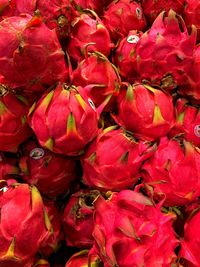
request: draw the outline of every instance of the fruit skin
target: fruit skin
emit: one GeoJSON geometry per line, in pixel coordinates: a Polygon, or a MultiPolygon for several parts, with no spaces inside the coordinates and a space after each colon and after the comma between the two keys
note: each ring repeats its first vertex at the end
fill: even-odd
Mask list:
{"type": "Polygon", "coordinates": [[[195,25],[197,29],[197,41],[199,44],[200,38],[200,20],[199,16],[200,12],[200,2],[197,0],[185,0],[185,6],[183,14],[183,17],[188,28],[191,29],[193,24],[194,25],[195,25]]]}
{"type": "Polygon", "coordinates": [[[19,162],[19,166],[21,170],[21,175],[23,180],[27,183],[31,185],[35,185],[38,189],[40,193],[48,197],[53,198],[68,191],[70,187],[70,183],[76,178],[76,174],[75,167],[76,169],[76,164],[75,160],[53,153],[47,149],[43,149],[36,143],[38,142],[30,141],[25,144],[21,150],[21,154],[19,162]]]}
{"type": "Polygon", "coordinates": [[[110,36],[108,31],[98,16],[93,11],[89,11],[86,13],[84,13],[74,19],[71,24],[71,30],[69,43],[67,47],[67,50],[74,64],[80,63],[80,61],[84,59],[87,52],[98,51],[107,56],[110,54],[111,47],[111,43],[110,36]]]}
{"type": "Polygon", "coordinates": [[[130,85],[129,83],[127,90],[121,91],[120,95],[118,98],[118,113],[115,117],[117,122],[121,126],[130,131],[133,132],[136,137],[142,140],[146,140],[151,141],[155,140],[167,134],[174,124],[175,119],[175,115],[172,96],[161,90],[152,87],[146,84],[136,84],[130,85]]]}
{"type": "Polygon", "coordinates": [[[0,0],[0,20],[2,20],[7,17],[18,16],[22,13],[26,13],[32,15],[33,15],[36,5],[37,0],[30,0],[26,1],[22,0],[0,0]]]}
{"type": "Polygon", "coordinates": [[[94,211],[93,202],[98,196],[101,193],[97,190],[81,190],[71,195],[71,196],[64,209],[63,216],[63,225],[65,236],[67,246],[72,246],[80,248],[88,248],[92,247],[93,243],[92,231],[94,226],[93,221],[93,215],[94,211]]]}
{"type": "Polygon", "coordinates": [[[167,0],[169,1],[161,0],[155,0],[157,1],[151,0],[141,0],[141,3],[146,20],[147,18],[148,24],[152,24],[156,18],[162,11],[166,11],[167,12],[171,9],[172,9],[177,13],[180,15],[182,15],[184,8],[185,0],[167,0]]]}
{"type": "MultiPolygon", "coordinates": [[[[98,107],[108,98],[112,96],[117,96],[119,92],[120,84],[121,86],[121,81],[120,77],[116,68],[104,55],[99,52],[90,53],[83,61],[82,60],[73,73],[73,83],[78,86],[79,85],[83,87],[87,85],[94,85],[87,88],[87,93],[97,107],[98,107]]],[[[86,91],[86,87],[84,90],[86,91]]]]}
{"type": "Polygon", "coordinates": [[[19,16],[10,17],[0,22],[0,74],[4,76],[7,81],[12,88],[17,88],[24,89],[24,91],[30,91],[41,92],[58,81],[67,81],[68,77],[68,68],[65,63],[64,54],[62,50],[57,37],[55,31],[49,29],[42,21],[41,17],[32,17],[28,14],[24,14],[19,16]]]}
{"type": "Polygon", "coordinates": [[[127,81],[131,83],[134,83],[138,75],[135,67],[136,63],[135,48],[139,40],[143,33],[140,31],[133,30],[129,32],[127,36],[121,39],[114,53],[113,60],[114,63],[118,69],[120,74],[122,78],[122,80],[127,81]]]}
{"type": "Polygon", "coordinates": [[[81,251],[74,254],[73,254],[67,262],[65,266],[66,267],[98,267],[98,266],[101,267],[102,265],[100,260],[98,256],[97,255],[93,255],[95,256],[89,258],[88,255],[88,250],[81,250],[81,251]]]}
{"type": "Polygon", "coordinates": [[[178,92],[183,96],[187,98],[194,104],[200,104],[200,94],[199,90],[200,82],[199,74],[200,70],[200,45],[196,45],[195,49],[194,47],[193,58],[194,62],[191,68],[189,75],[189,83],[182,87],[178,88],[178,92]]]}
{"type": "Polygon", "coordinates": [[[179,136],[179,138],[183,138],[188,141],[192,143],[196,146],[200,147],[200,108],[196,106],[192,106],[189,102],[189,101],[183,98],[179,98],[176,103],[175,107],[176,115],[176,122],[174,126],[171,130],[169,134],[170,137],[179,136]]]}
{"type": "Polygon", "coordinates": [[[86,11],[84,10],[87,9],[95,11],[99,16],[103,14],[104,4],[104,0],[103,1],[95,0],[71,0],[72,6],[74,6],[75,10],[76,8],[79,13],[86,11]]]}
{"type": "Polygon", "coordinates": [[[186,205],[196,200],[200,195],[200,176],[198,167],[200,163],[200,149],[194,146],[189,142],[184,140],[182,141],[174,139],[169,139],[166,137],[162,137],[156,151],[152,157],[146,161],[142,167],[141,174],[148,193],[153,195],[154,200],[164,199],[164,206],[175,206],[186,205]]]}
{"type": "Polygon", "coordinates": [[[27,122],[28,108],[29,108],[25,99],[22,97],[16,94],[6,85],[0,84],[0,151],[9,152],[17,152],[18,146],[30,136],[32,132],[27,122]]]}
{"type": "Polygon", "coordinates": [[[95,240],[94,245],[90,253],[92,255],[94,251],[101,259],[106,267],[117,266],[123,267],[144,266],[152,266],[167,267],[172,265],[176,260],[176,256],[174,250],[179,243],[175,236],[172,224],[176,217],[173,213],[169,213],[165,214],[160,211],[161,205],[156,205],[149,199],[143,195],[134,191],[128,190],[123,190],[118,193],[112,193],[110,197],[106,200],[100,196],[94,203],[95,207],[94,221],[95,225],[93,235],[95,240]]]}
{"type": "Polygon", "coordinates": [[[35,134],[41,146],[54,152],[69,156],[78,156],[83,153],[86,144],[96,137],[98,133],[98,118],[99,116],[91,100],[84,95],[79,93],[80,87],[71,86],[64,83],[59,83],[54,90],[45,93],[39,101],[32,106],[29,115],[29,123],[35,134]]]}
{"type": "Polygon", "coordinates": [[[184,20],[171,9],[168,13],[164,12],[160,13],[149,30],[144,34],[141,37],[136,47],[137,64],[136,68],[139,75],[138,80],[147,80],[153,85],[157,85],[166,90],[170,91],[174,89],[178,86],[180,87],[185,86],[190,82],[190,78],[189,74],[194,62],[193,56],[196,40],[196,31],[195,27],[192,27],[192,31],[189,36],[184,20]]]}
{"type": "Polygon", "coordinates": [[[200,237],[200,230],[199,226],[200,218],[200,214],[199,207],[197,210],[192,213],[186,222],[184,226],[184,237],[182,241],[181,242],[181,247],[179,255],[180,258],[183,258],[188,261],[186,266],[191,267],[198,267],[200,264],[200,249],[199,251],[200,240],[199,235],[200,237]]]}
{"type": "Polygon", "coordinates": [[[155,147],[146,142],[140,141],[136,142],[131,134],[132,133],[127,133],[122,129],[118,129],[114,126],[106,129],[101,133],[97,137],[89,146],[82,158],[83,176],[83,183],[92,188],[97,188],[102,191],[109,190],[119,190],[134,186],[137,183],[140,176],[139,171],[144,161],[148,158],[154,153],[155,147]],[[104,152],[106,151],[111,151],[111,155],[104,152]]]}
{"type": "Polygon", "coordinates": [[[0,265],[3,267],[14,266],[19,267],[30,266],[30,264],[46,238],[52,234],[52,226],[44,209],[43,201],[39,192],[35,187],[30,187],[26,184],[16,184],[4,187],[0,194],[1,223],[0,221],[0,242],[1,246],[0,259],[0,265]]]}
{"type": "Polygon", "coordinates": [[[140,4],[135,1],[127,0],[121,0],[117,1],[113,1],[107,8],[104,13],[103,18],[103,22],[108,30],[109,30],[111,38],[113,41],[117,42],[117,40],[126,36],[127,36],[130,30],[136,30],[143,31],[146,27],[146,21],[144,17],[142,9],[140,4]]]}

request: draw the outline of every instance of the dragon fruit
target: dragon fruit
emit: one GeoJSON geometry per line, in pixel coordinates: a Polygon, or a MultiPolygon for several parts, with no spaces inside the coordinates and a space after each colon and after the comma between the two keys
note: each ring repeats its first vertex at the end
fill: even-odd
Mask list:
{"type": "Polygon", "coordinates": [[[199,226],[200,220],[200,215],[199,206],[197,210],[192,213],[188,219],[185,224],[184,231],[184,237],[181,243],[181,249],[179,255],[179,257],[183,258],[187,261],[185,266],[190,267],[196,267],[200,266],[200,230],[199,226]]]}
{"type": "Polygon", "coordinates": [[[66,267],[97,267],[101,267],[102,265],[102,263],[97,255],[93,255],[92,257],[88,257],[88,250],[83,250],[81,251],[76,253],[72,255],[68,261],[67,262],[65,266],[66,267]]]}
{"type": "Polygon", "coordinates": [[[76,177],[76,173],[75,171],[76,165],[74,160],[54,153],[46,149],[42,149],[36,142],[30,141],[24,145],[19,162],[19,166],[21,170],[22,179],[29,184],[35,185],[42,194],[48,197],[55,197],[61,194],[65,193],[69,190],[70,184],[76,177]]]}
{"type": "Polygon", "coordinates": [[[95,240],[94,245],[90,252],[90,256],[94,253],[98,254],[106,267],[117,266],[123,267],[144,266],[155,266],[164,267],[173,266],[175,263],[177,258],[174,251],[178,244],[179,243],[175,236],[172,224],[176,216],[172,213],[163,214],[160,210],[160,205],[154,205],[151,200],[139,193],[129,190],[123,190],[118,193],[112,193],[109,199],[105,200],[100,195],[94,204],[95,208],[94,220],[95,224],[93,235],[95,240]]]}
{"type": "Polygon", "coordinates": [[[182,137],[196,146],[200,147],[200,108],[191,105],[188,100],[181,98],[179,98],[176,103],[175,109],[176,111],[176,122],[174,126],[171,130],[170,133],[170,137],[179,136],[179,138],[182,137]]]}
{"type": "Polygon", "coordinates": [[[17,17],[10,17],[0,22],[0,74],[3,75],[11,87],[16,88],[21,87],[27,91],[41,91],[52,85],[58,81],[66,81],[68,78],[68,68],[66,65],[64,55],[55,32],[51,30],[43,23],[41,18],[37,17],[32,17],[28,14],[24,14],[17,17]]]}
{"type": "Polygon", "coordinates": [[[135,84],[133,85],[128,85],[128,88],[122,92],[118,98],[118,113],[116,117],[117,122],[128,130],[133,132],[135,136],[143,140],[148,140],[150,141],[155,140],[162,136],[166,135],[174,124],[175,116],[172,97],[168,94],[160,90],[144,84],[135,84]]]}
{"type": "Polygon", "coordinates": [[[137,183],[140,176],[139,172],[143,162],[153,154],[155,147],[146,142],[141,141],[137,142],[135,141],[133,136],[130,133],[126,132],[122,129],[116,129],[116,126],[111,126],[111,127],[104,129],[104,131],[98,135],[96,139],[90,144],[86,152],[83,156],[82,160],[83,174],[83,182],[87,185],[91,187],[99,188],[101,190],[118,190],[126,188],[133,186],[137,183]],[[110,151],[110,153],[105,153],[105,151],[110,151]]]}
{"type": "Polygon", "coordinates": [[[98,51],[107,56],[110,54],[111,47],[111,43],[110,36],[108,31],[98,16],[92,11],[88,11],[87,13],[84,13],[79,16],[75,18],[71,24],[71,31],[70,38],[67,50],[74,63],[75,64],[80,63],[80,61],[84,59],[86,53],[93,51],[98,51]]]}
{"type": "Polygon", "coordinates": [[[84,12],[86,8],[87,9],[95,11],[99,16],[103,14],[103,9],[104,5],[103,5],[104,0],[103,1],[95,0],[71,0],[72,5],[81,13],[83,10],[84,12]]]}
{"type": "Polygon", "coordinates": [[[133,30],[129,32],[128,36],[125,37],[120,41],[114,54],[113,60],[116,66],[119,70],[119,72],[123,80],[133,83],[136,79],[138,75],[136,71],[135,64],[136,66],[135,48],[139,40],[143,33],[140,31],[138,31],[133,30]]]}
{"type": "Polygon", "coordinates": [[[200,70],[200,45],[197,45],[194,50],[193,57],[194,63],[192,67],[191,68],[189,76],[190,80],[189,84],[185,85],[184,87],[178,88],[178,92],[183,96],[190,99],[190,101],[194,103],[195,104],[200,104],[200,93],[199,89],[200,85],[200,80],[199,76],[200,70]]]}
{"type": "Polygon", "coordinates": [[[0,84],[0,151],[13,152],[17,151],[19,145],[24,141],[31,135],[31,131],[27,122],[28,106],[25,99],[14,93],[13,93],[11,89],[5,85],[0,84]]]}
{"type": "Polygon", "coordinates": [[[30,0],[32,1],[26,0],[0,0],[0,20],[2,20],[4,18],[14,16],[18,16],[23,13],[27,13],[28,14],[33,15],[34,11],[35,11],[36,5],[37,0],[30,0]]]}
{"type": "Polygon", "coordinates": [[[193,51],[195,47],[196,39],[196,31],[195,27],[192,27],[192,33],[189,35],[182,17],[178,15],[171,9],[169,13],[163,12],[157,17],[152,26],[145,34],[143,34],[137,44],[136,49],[137,64],[136,68],[139,75],[138,80],[146,80],[155,86],[155,84],[166,90],[172,90],[178,86],[186,86],[190,81],[189,73],[190,73],[192,66],[194,62],[193,57],[193,51]]]}
{"type": "Polygon", "coordinates": [[[113,95],[116,96],[118,95],[120,86],[121,85],[121,81],[120,77],[116,68],[104,55],[99,52],[96,52],[89,55],[82,61],[80,63],[73,73],[73,83],[78,86],[79,85],[83,87],[87,85],[93,84],[95,86],[87,87],[87,93],[97,107],[101,105],[106,99],[113,95]]]}
{"type": "Polygon", "coordinates": [[[146,27],[146,21],[144,17],[142,9],[140,4],[135,1],[129,0],[117,0],[119,1],[114,1],[108,6],[106,11],[104,13],[103,18],[103,22],[109,31],[110,33],[111,39],[116,42],[120,38],[127,36],[130,30],[136,30],[143,31],[146,27]]]}
{"type": "Polygon", "coordinates": [[[26,184],[15,184],[3,187],[0,192],[0,208],[1,212],[0,231],[0,242],[1,246],[0,257],[0,265],[3,267],[13,266],[17,267],[28,266],[33,260],[46,238],[52,234],[52,226],[45,210],[43,202],[38,190],[34,187],[30,187],[26,184]]]}
{"type": "Polygon", "coordinates": [[[59,83],[54,90],[45,93],[39,101],[33,105],[31,111],[30,109],[29,122],[31,127],[35,133],[41,146],[46,148],[54,152],[70,156],[78,156],[84,152],[85,145],[95,138],[98,133],[98,116],[99,116],[91,99],[85,97],[85,95],[79,93],[80,87],[76,87],[72,85],[68,85],[64,83],[59,83]]]}
{"type": "Polygon", "coordinates": [[[183,17],[188,28],[191,29],[192,25],[195,25],[197,29],[197,40],[199,43],[200,39],[200,20],[199,16],[200,12],[200,2],[197,0],[185,0],[185,9],[184,7],[183,17]]]}
{"type": "Polygon", "coordinates": [[[67,245],[76,247],[85,248],[89,248],[92,246],[93,242],[92,232],[94,227],[93,220],[93,214],[94,210],[93,203],[95,199],[99,196],[100,192],[97,190],[81,190],[71,195],[71,196],[64,209],[63,218],[63,224],[65,235],[67,245]]]}
{"type": "Polygon", "coordinates": [[[169,1],[163,0],[141,0],[141,3],[145,17],[150,25],[151,24],[152,24],[156,18],[162,11],[166,11],[167,12],[171,9],[172,9],[177,13],[181,15],[182,15],[184,8],[185,0],[167,0],[169,1]]]}
{"type": "Polygon", "coordinates": [[[47,236],[46,241],[45,239],[40,249],[40,253],[46,257],[57,251],[64,237],[62,230],[61,218],[60,211],[56,202],[48,200],[43,200],[44,205],[45,209],[53,228],[53,231],[52,235],[47,236]]]}
{"type": "Polygon", "coordinates": [[[17,162],[15,157],[7,157],[4,153],[0,152],[0,180],[2,180],[6,179],[13,177],[14,179],[14,176],[19,174],[19,170],[17,166],[17,162]]]}
{"type": "Polygon", "coordinates": [[[168,138],[164,137],[160,139],[160,142],[156,151],[152,157],[146,161],[142,167],[141,173],[147,192],[152,195],[155,200],[164,199],[164,205],[169,206],[174,206],[185,205],[191,202],[196,200],[200,195],[200,175],[198,167],[200,166],[200,149],[194,146],[189,142],[184,140],[182,141],[174,139],[169,140],[168,138]]]}

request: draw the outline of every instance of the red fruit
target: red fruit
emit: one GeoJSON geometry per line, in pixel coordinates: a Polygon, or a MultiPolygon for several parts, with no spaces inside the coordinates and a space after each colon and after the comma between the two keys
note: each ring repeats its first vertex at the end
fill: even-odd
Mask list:
{"type": "Polygon", "coordinates": [[[136,67],[139,75],[137,80],[148,80],[151,84],[155,84],[166,90],[171,90],[179,86],[186,86],[189,82],[190,77],[189,76],[194,61],[193,56],[196,40],[196,31],[194,27],[192,28],[192,32],[189,36],[184,20],[171,9],[169,13],[163,12],[157,17],[149,31],[142,35],[136,47],[137,66],[136,67]]]}
{"type": "Polygon", "coordinates": [[[40,17],[32,17],[26,13],[18,17],[10,17],[0,22],[0,74],[4,76],[5,78],[13,88],[21,87],[26,91],[41,91],[52,85],[58,81],[65,81],[68,77],[68,68],[65,63],[64,55],[55,32],[49,29],[42,21],[40,17]]]}
{"type": "Polygon", "coordinates": [[[29,122],[31,127],[35,133],[41,146],[47,148],[51,151],[69,156],[77,156],[83,153],[86,144],[90,142],[98,133],[98,114],[91,100],[85,97],[79,93],[80,87],[71,86],[66,84],[59,83],[55,89],[44,94],[42,98],[33,106],[30,112],[29,122]]]}
{"type": "Polygon", "coordinates": [[[83,10],[84,11],[85,9],[89,9],[95,11],[98,15],[102,15],[103,11],[103,1],[95,0],[71,0],[72,4],[79,12],[83,10]]]}
{"type": "Polygon", "coordinates": [[[15,175],[19,174],[19,170],[16,163],[16,158],[12,158],[6,157],[1,151],[0,153],[0,180],[6,180],[14,176],[15,175]]]}
{"type": "Polygon", "coordinates": [[[104,11],[103,21],[110,33],[111,39],[115,41],[128,35],[129,31],[134,30],[139,30],[143,31],[146,27],[146,23],[141,6],[140,4],[135,1],[129,0],[121,0],[117,1],[114,1],[110,4],[105,12],[104,11]]]}
{"type": "Polygon", "coordinates": [[[63,238],[64,238],[62,230],[61,218],[60,211],[55,201],[44,200],[44,204],[46,212],[49,218],[49,220],[52,225],[52,232],[50,236],[47,236],[47,237],[44,241],[40,249],[40,252],[46,257],[47,257],[52,254],[52,253],[57,251],[63,238]]]}
{"type": "Polygon", "coordinates": [[[134,186],[137,182],[140,176],[139,172],[142,165],[145,160],[151,156],[154,150],[154,147],[150,147],[149,143],[140,141],[136,142],[131,134],[126,132],[121,129],[116,129],[116,127],[111,127],[106,129],[100,134],[97,137],[89,146],[86,152],[83,157],[82,161],[83,173],[83,182],[87,185],[91,187],[99,188],[101,190],[118,190],[134,186]],[[106,153],[106,151],[110,151],[110,153],[106,153]]]}
{"type": "Polygon", "coordinates": [[[70,31],[70,25],[75,15],[75,11],[71,4],[71,0],[37,0],[37,8],[36,12],[38,12],[42,16],[43,20],[47,26],[51,29],[55,29],[59,38],[65,38],[69,35],[70,31]]]}
{"type": "Polygon", "coordinates": [[[186,141],[181,142],[177,140],[173,139],[169,140],[164,137],[161,139],[157,149],[153,156],[145,162],[142,168],[141,174],[144,180],[144,184],[146,185],[147,191],[151,194],[153,189],[153,196],[155,199],[164,198],[164,205],[170,206],[174,206],[185,205],[191,202],[196,200],[200,195],[200,175],[199,171],[200,161],[200,149],[194,146],[190,143],[186,141]]]}
{"type": "Polygon", "coordinates": [[[32,15],[34,14],[34,11],[36,7],[36,4],[37,0],[0,0],[0,20],[1,20],[7,17],[18,16],[23,13],[26,13],[32,15]]]}
{"type": "Polygon", "coordinates": [[[194,25],[195,25],[197,29],[197,42],[199,42],[200,40],[200,16],[199,18],[200,10],[200,4],[199,0],[185,0],[185,8],[183,13],[183,17],[188,28],[191,29],[193,24],[194,25]]]}
{"type": "Polygon", "coordinates": [[[72,194],[64,210],[63,217],[63,224],[67,246],[72,246],[82,248],[89,248],[92,246],[93,242],[92,232],[94,227],[93,220],[93,214],[94,210],[93,203],[100,193],[99,191],[95,190],[88,191],[88,190],[82,191],[72,194]]]}
{"type": "Polygon", "coordinates": [[[75,161],[66,157],[52,153],[51,151],[41,148],[37,143],[33,142],[28,142],[24,147],[20,158],[19,165],[22,173],[21,174],[24,181],[31,185],[35,185],[39,190],[42,194],[48,197],[55,197],[61,194],[65,193],[69,190],[70,184],[76,177],[75,168],[75,161]]]}
{"type": "Polygon", "coordinates": [[[119,70],[119,72],[123,80],[133,83],[136,79],[138,75],[135,68],[136,63],[135,48],[139,40],[142,35],[142,32],[139,32],[134,30],[129,32],[128,36],[124,37],[119,43],[117,48],[114,54],[114,58],[113,59],[116,66],[119,70]]]}
{"type": "Polygon", "coordinates": [[[173,128],[171,129],[170,134],[171,137],[178,135],[178,136],[182,137],[196,146],[200,147],[200,108],[199,108],[195,106],[191,106],[187,100],[185,99],[181,99],[181,98],[177,100],[175,108],[176,112],[176,122],[173,128]]]}
{"type": "Polygon", "coordinates": [[[113,95],[117,95],[119,93],[119,89],[121,82],[119,75],[114,65],[102,54],[98,52],[90,54],[87,58],[80,63],[73,73],[73,83],[78,86],[78,85],[83,87],[87,85],[94,85],[87,88],[87,92],[90,97],[94,103],[97,107],[101,105],[105,100],[113,95]]]}
{"type": "Polygon", "coordinates": [[[186,222],[184,229],[184,237],[181,243],[181,249],[179,255],[181,257],[188,261],[187,262],[187,267],[196,267],[200,266],[200,230],[199,226],[200,220],[200,213],[199,208],[198,210],[192,214],[186,222]]]}
{"type": "Polygon", "coordinates": [[[167,0],[169,1],[163,0],[141,0],[141,3],[145,17],[149,23],[150,24],[152,24],[156,18],[162,11],[166,11],[167,12],[171,9],[172,9],[177,13],[181,15],[183,12],[184,8],[185,0],[167,0]]]}
{"type": "Polygon", "coordinates": [[[16,152],[20,144],[24,141],[31,135],[31,131],[27,123],[28,106],[24,98],[21,97],[12,92],[10,88],[5,85],[1,84],[0,87],[0,150],[8,152],[16,152]]]}
{"type": "Polygon", "coordinates": [[[194,50],[193,57],[194,62],[189,74],[189,84],[186,85],[186,86],[179,88],[178,89],[179,93],[184,96],[188,98],[195,104],[200,104],[200,93],[199,89],[200,85],[200,79],[199,75],[200,71],[200,45],[197,45],[194,50]]]}
{"type": "Polygon", "coordinates": [[[88,255],[88,250],[83,250],[81,251],[76,253],[72,255],[68,261],[67,262],[65,266],[66,267],[90,267],[88,266],[95,267],[101,267],[102,265],[102,264],[98,256],[97,255],[93,255],[95,256],[89,258],[88,255]]]}
{"type": "Polygon", "coordinates": [[[71,25],[71,29],[70,40],[67,48],[68,52],[74,63],[78,63],[83,60],[87,52],[98,51],[107,56],[110,54],[111,46],[111,42],[108,30],[106,28],[98,16],[92,11],[82,14],[78,17],[75,18],[71,25]]]}
{"type": "Polygon", "coordinates": [[[1,246],[0,257],[0,266],[5,267],[15,266],[16,267],[29,266],[36,254],[40,249],[44,241],[51,233],[51,225],[48,216],[45,211],[41,196],[35,187],[30,187],[26,184],[15,184],[8,187],[3,188],[0,193],[0,208],[1,212],[0,231],[0,242],[1,246]]]}
{"type": "Polygon", "coordinates": [[[118,114],[116,117],[118,123],[126,129],[133,132],[135,136],[143,140],[154,140],[166,135],[174,124],[175,116],[172,97],[168,94],[160,90],[147,85],[137,84],[127,86],[127,91],[122,92],[118,100],[118,114]]]}
{"type": "Polygon", "coordinates": [[[122,267],[145,266],[159,266],[166,267],[173,266],[175,263],[177,258],[174,251],[178,244],[172,225],[172,224],[176,216],[172,213],[165,214],[160,211],[160,205],[155,205],[146,197],[139,193],[129,190],[124,190],[119,193],[113,193],[107,201],[100,196],[95,202],[95,212],[94,219],[95,225],[93,235],[95,240],[93,248],[90,252],[90,254],[96,253],[101,259],[106,267],[118,266],[122,267]]]}

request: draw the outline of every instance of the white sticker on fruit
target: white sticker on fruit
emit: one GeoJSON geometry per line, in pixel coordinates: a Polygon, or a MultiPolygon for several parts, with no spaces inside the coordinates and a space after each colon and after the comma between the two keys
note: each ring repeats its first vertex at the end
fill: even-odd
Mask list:
{"type": "Polygon", "coordinates": [[[200,137],[200,125],[196,125],[194,128],[194,132],[197,137],[200,137]]]}
{"type": "Polygon", "coordinates": [[[136,35],[130,35],[129,37],[128,35],[127,42],[130,43],[135,44],[139,41],[139,37],[136,35]]]}
{"type": "Polygon", "coordinates": [[[30,153],[30,157],[37,160],[37,159],[41,159],[44,155],[44,150],[41,148],[36,148],[32,149],[30,153]]]}
{"type": "Polygon", "coordinates": [[[6,187],[1,188],[0,191],[2,191],[4,194],[8,189],[8,187],[4,186],[6,187]]]}
{"type": "Polygon", "coordinates": [[[88,98],[88,102],[92,108],[92,109],[96,111],[96,108],[93,102],[90,98],[88,98]]]}

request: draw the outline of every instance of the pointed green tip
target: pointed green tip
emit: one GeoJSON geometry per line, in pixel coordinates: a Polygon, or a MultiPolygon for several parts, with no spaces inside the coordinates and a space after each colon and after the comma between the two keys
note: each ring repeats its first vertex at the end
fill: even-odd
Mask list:
{"type": "Polygon", "coordinates": [[[71,134],[74,133],[72,134],[77,134],[77,131],[75,119],[73,113],[71,112],[68,117],[67,124],[67,135],[71,134]]]}
{"type": "Polygon", "coordinates": [[[127,89],[126,96],[126,100],[128,101],[132,101],[134,98],[134,94],[132,86],[129,84],[127,89]]]}
{"type": "Polygon", "coordinates": [[[54,142],[53,138],[49,138],[44,145],[44,147],[50,150],[51,151],[53,151],[54,143],[54,142]]]}
{"type": "Polygon", "coordinates": [[[159,124],[164,122],[165,121],[161,113],[160,107],[156,104],[154,109],[153,124],[159,124]]]}

